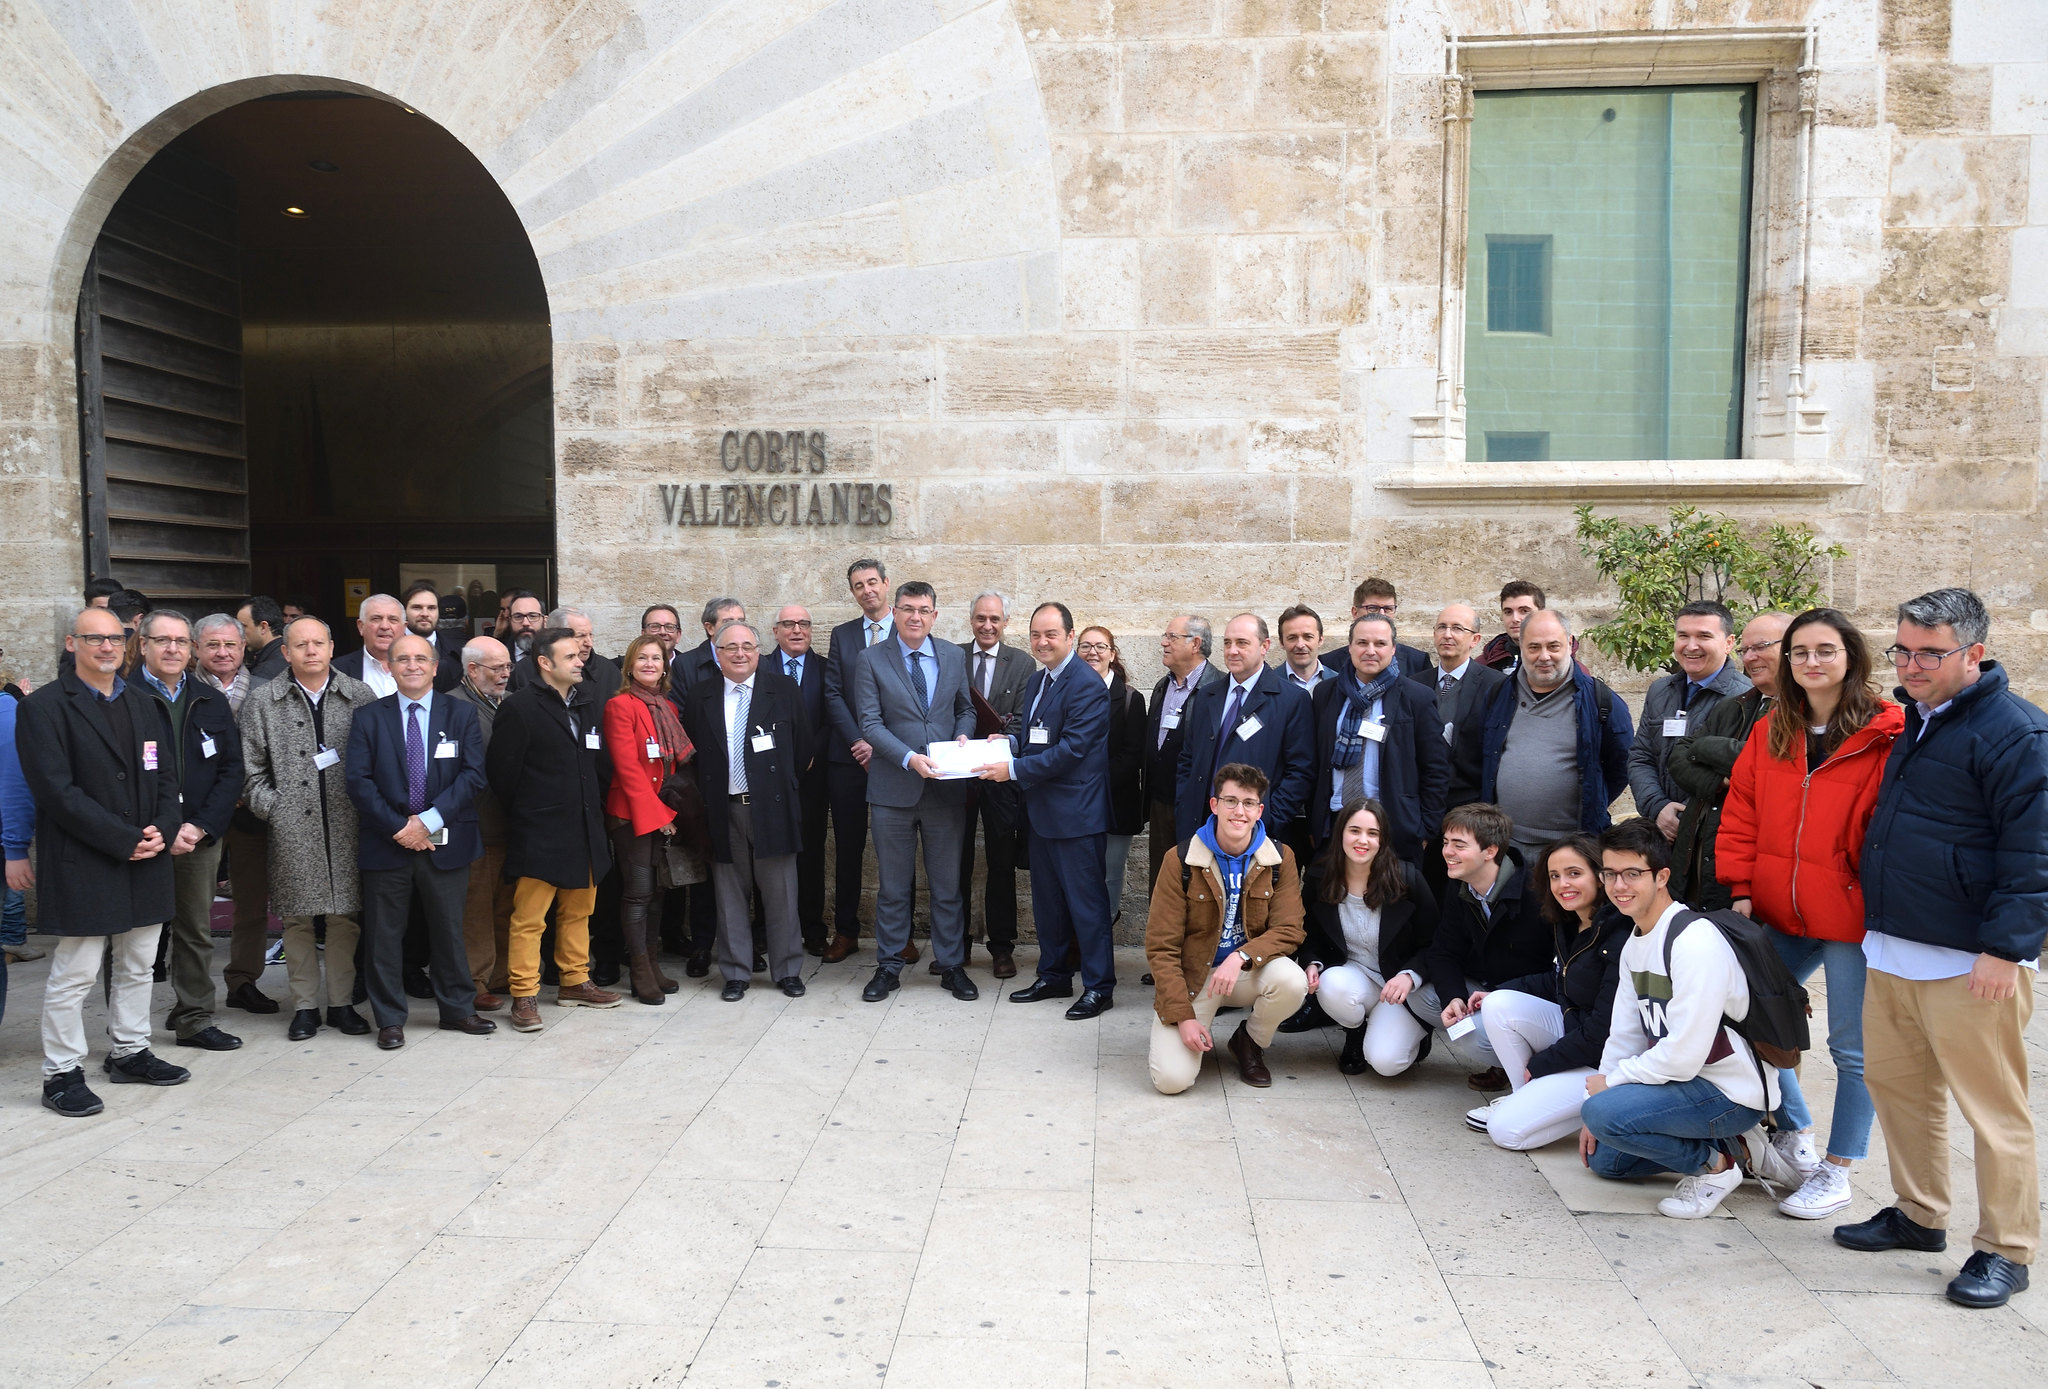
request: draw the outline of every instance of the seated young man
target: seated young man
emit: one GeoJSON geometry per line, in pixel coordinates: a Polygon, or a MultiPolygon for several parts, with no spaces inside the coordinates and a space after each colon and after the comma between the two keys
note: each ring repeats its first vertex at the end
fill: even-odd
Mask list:
{"type": "Polygon", "coordinates": [[[1687,1220],[1708,1216],[1748,1173],[1767,1184],[1796,1189],[1802,1176],[1766,1137],[1760,1123],[1780,1103],[1775,1069],[1760,1068],[1747,1043],[1722,1021],[1746,1018],[1751,1003],[1747,983],[1734,952],[1712,923],[1695,919],[1673,942],[1667,976],[1664,945],[1674,919],[1690,910],[1669,895],[1669,845],[1652,820],[1637,816],[1602,835],[1602,879],[1611,903],[1634,923],[1622,948],[1621,972],[1599,1072],[1587,1077],[1579,1149],[1589,1169],[1606,1178],[1630,1178],[1666,1172],[1682,1176],[1673,1194],[1658,1203],[1662,1214],[1687,1220]]]}
{"type": "Polygon", "coordinates": [[[1419,962],[1420,977],[1402,999],[1407,1015],[1367,1038],[1367,1061],[1380,1076],[1396,1076],[1414,1065],[1433,1035],[1469,1073],[1473,1089],[1508,1089],[1484,1027],[1450,1030],[1473,1019],[1472,998],[1515,978],[1551,970],[1555,958],[1552,929],[1542,915],[1543,885],[1535,882],[1509,841],[1513,826],[1507,814],[1492,804],[1471,803],[1453,808],[1443,820],[1442,853],[1448,875],[1436,935],[1419,962]]]}
{"type": "Polygon", "coordinates": [[[1228,1044],[1244,1084],[1264,1088],[1272,1082],[1262,1054],[1280,1023],[1297,1011],[1306,994],[1306,976],[1290,956],[1303,941],[1303,908],[1293,852],[1268,836],[1261,819],[1268,778],[1259,768],[1232,762],[1216,772],[1209,818],[1188,841],[1167,852],[1153,887],[1145,948],[1155,982],[1155,1018],[1149,1049],[1151,1079],[1161,1094],[1177,1094],[1195,1084],[1204,1054],[1213,1048],[1210,1025],[1221,1006],[1251,1006],[1251,1016],[1237,1028],[1228,1044]]]}

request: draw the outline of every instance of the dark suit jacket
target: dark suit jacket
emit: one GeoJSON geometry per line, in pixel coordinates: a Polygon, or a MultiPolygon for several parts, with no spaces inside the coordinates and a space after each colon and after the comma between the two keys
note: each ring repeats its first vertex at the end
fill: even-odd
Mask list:
{"type": "Polygon", "coordinates": [[[1042,668],[1031,680],[1019,709],[1013,734],[1013,778],[1020,789],[1026,819],[1032,831],[1044,839],[1065,839],[1107,833],[1109,826],[1109,688],[1076,654],[1042,699],[1039,691],[1048,677],[1042,668]],[[1032,743],[1031,729],[1044,727],[1048,741],[1032,743]]]}
{"type": "Polygon", "coordinates": [[[465,674],[460,654],[463,643],[459,635],[448,631],[437,631],[434,640],[438,661],[437,670],[433,685],[434,692],[438,694],[451,691],[463,681],[465,674]]]}
{"type": "Polygon", "coordinates": [[[1275,667],[1265,667],[1237,715],[1236,726],[1255,716],[1261,726],[1248,742],[1238,736],[1235,726],[1226,732],[1219,759],[1217,737],[1231,688],[1228,676],[1202,686],[1184,705],[1181,733],[1185,734],[1178,759],[1175,815],[1178,838],[1183,844],[1208,817],[1211,783],[1217,767],[1237,762],[1258,766],[1270,780],[1263,817],[1270,830],[1287,825],[1303,807],[1312,787],[1316,766],[1311,701],[1275,667]]]}
{"type": "Polygon", "coordinates": [[[603,822],[606,753],[587,744],[586,735],[601,732],[602,710],[587,681],[572,687],[568,704],[544,681],[508,695],[498,708],[484,760],[488,781],[506,815],[507,837],[504,874],[509,880],[528,876],[563,888],[580,889],[601,880],[612,864],[603,822]]]}
{"type": "MultiPolygon", "coordinates": [[[[1403,677],[1427,685],[1433,693],[1435,688],[1434,667],[1428,655],[1420,649],[1396,642],[1396,651],[1403,677]]],[[[1349,664],[1348,645],[1343,645],[1322,654],[1321,661],[1324,666],[1341,673],[1349,664]]]]}
{"type": "MultiPolygon", "coordinates": [[[[1440,833],[1450,775],[1448,750],[1442,740],[1434,692],[1406,679],[1396,681],[1381,698],[1381,714],[1386,733],[1379,745],[1378,796],[1391,822],[1383,828],[1386,838],[1405,863],[1418,863],[1425,843],[1440,833]]],[[[1330,802],[1337,774],[1331,763],[1338,724],[1346,703],[1342,678],[1319,683],[1311,699],[1315,722],[1316,778],[1307,809],[1312,836],[1319,842],[1329,833],[1330,802]]]]}
{"type": "Polygon", "coordinates": [[[1484,717],[1486,705],[1494,692],[1509,677],[1498,670],[1480,663],[1475,655],[1468,663],[1465,673],[1459,680],[1452,717],[1453,737],[1449,745],[1451,757],[1451,779],[1445,803],[1445,810],[1479,800],[1484,757],[1484,717]]]}
{"type": "Polygon", "coordinates": [[[366,649],[359,647],[354,650],[334,658],[332,662],[332,669],[346,675],[357,681],[363,681],[366,649]]]}
{"type": "Polygon", "coordinates": [[[60,937],[110,935],[167,921],[175,912],[173,859],[168,849],[180,826],[179,788],[165,740],[160,705],[134,681],[118,697],[128,715],[131,736],[120,740],[95,692],[71,670],[32,692],[17,711],[16,744],[24,776],[37,810],[35,839],[39,931],[60,937]],[[148,825],[155,825],[167,846],[164,852],[141,862],[128,861],[148,825]],[[157,743],[157,770],[145,767],[144,742],[157,743]]]}
{"type": "MultiPolygon", "coordinates": [[[[1002,642],[995,650],[996,665],[991,677],[988,702],[1007,723],[1016,713],[1038,664],[1023,650],[1002,642]]],[[[968,782],[969,807],[979,807],[984,820],[983,834],[1016,834],[1021,852],[1022,812],[1020,794],[1014,783],[968,782]]],[[[971,640],[960,644],[966,660],[969,686],[974,687],[977,645],[971,640]]]]}
{"type": "Polygon", "coordinates": [[[1187,705],[1192,703],[1196,693],[1214,682],[1227,680],[1225,673],[1215,665],[1204,663],[1195,676],[1195,688],[1182,708],[1182,721],[1180,727],[1168,730],[1163,741],[1159,735],[1169,678],[1163,675],[1155,685],[1148,706],[1146,742],[1147,756],[1144,775],[1144,783],[1149,802],[1175,805],[1180,752],[1187,726],[1187,705]]]}
{"type": "Polygon", "coordinates": [[[712,639],[708,637],[696,647],[676,650],[670,659],[670,674],[672,693],[678,703],[697,684],[718,674],[712,639]]]}
{"type": "Polygon", "coordinates": [[[1144,769],[1147,758],[1146,736],[1148,725],[1145,700],[1127,685],[1123,676],[1113,674],[1108,687],[1111,702],[1108,741],[1110,763],[1111,833],[1133,835],[1146,829],[1146,799],[1144,787],[1144,769]]]}
{"type": "MultiPolygon", "coordinates": [[[[346,787],[359,815],[358,863],[365,871],[407,868],[416,854],[391,840],[410,818],[402,695],[382,696],[352,719],[345,759],[346,787]]],[[[476,708],[468,703],[438,693],[431,699],[425,730],[426,777],[425,790],[428,806],[440,813],[449,842],[428,852],[435,869],[452,871],[472,864],[483,852],[475,799],[486,789],[485,745],[476,708]],[[456,749],[454,756],[438,755],[443,745],[456,749]]]]}
{"type": "Polygon", "coordinates": [[[261,681],[273,679],[286,673],[289,668],[283,649],[282,637],[275,637],[262,648],[245,654],[245,664],[251,673],[252,681],[261,681]]]}
{"type": "MultiPolygon", "coordinates": [[[[622,676],[618,663],[594,651],[584,666],[582,684],[588,687],[588,693],[598,708],[621,688],[622,676]]],[[[508,694],[543,682],[540,676],[535,655],[531,651],[516,661],[507,685],[508,694]]]]}
{"type": "MultiPolygon", "coordinates": [[[[863,617],[840,624],[830,634],[824,693],[826,723],[822,734],[827,762],[858,766],[850,750],[850,743],[862,740],[859,712],[854,703],[854,662],[866,648],[863,617]]],[[[894,633],[892,622],[885,637],[894,633]]]]}
{"type": "MultiPolygon", "coordinates": [[[[801,771],[813,759],[813,739],[797,684],[775,669],[757,669],[750,700],[743,749],[746,765],[753,856],[764,859],[794,854],[803,847],[798,785],[801,771]],[[751,743],[757,729],[774,735],[773,749],[757,752],[751,743]]],[[[732,863],[729,778],[731,740],[725,717],[725,681],[722,677],[696,683],[685,697],[682,724],[697,751],[693,763],[704,804],[712,852],[717,862],[732,863]]]]}
{"type": "MultiPolygon", "coordinates": [[[[825,701],[824,692],[827,658],[814,647],[803,658],[799,693],[807,724],[812,734],[811,761],[802,774],[823,773],[824,761],[821,755],[820,734],[825,727],[825,701]]],[[[787,656],[778,647],[763,658],[763,665],[782,673],[787,656]]]]}
{"type": "MultiPolygon", "coordinates": [[[[169,708],[137,677],[136,683],[155,706],[164,729],[163,737],[182,745],[184,757],[181,820],[198,825],[210,839],[223,835],[232,821],[245,777],[238,725],[226,693],[188,672],[186,678],[191,683],[182,711],[183,728],[172,729],[169,708]],[[206,741],[213,743],[214,756],[205,756],[206,741]]],[[[166,741],[164,757],[169,758],[170,741],[166,741]]]]}

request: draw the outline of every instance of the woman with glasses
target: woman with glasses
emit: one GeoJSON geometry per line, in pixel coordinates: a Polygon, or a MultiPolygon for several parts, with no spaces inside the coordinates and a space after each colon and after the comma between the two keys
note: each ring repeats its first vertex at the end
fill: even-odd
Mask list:
{"type": "Polygon", "coordinates": [[[606,822],[622,879],[620,927],[626,949],[632,994],[642,1005],[661,1005],[680,984],[659,970],[661,903],[655,875],[656,856],[665,854],[678,831],[677,812],[661,796],[663,786],[695,753],[671,702],[667,655],[657,635],[643,633],[630,642],[622,659],[624,687],[604,705],[602,738],[613,768],[605,806],[606,822]]]}
{"type": "Polygon", "coordinates": [[[1412,1032],[1416,1025],[1401,1006],[1411,990],[1421,987],[1420,958],[1435,936],[1438,907],[1416,866],[1402,862],[1387,839],[1387,812],[1378,800],[1360,797],[1348,800],[1332,822],[1328,847],[1304,877],[1305,937],[1296,957],[1306,962],[1307,992],[1320,999],[1323,1011],[1345,1031],[1337,1068],[1345,1075],[1363,1074],[1367,1068],[1368,1030],[1389,1025],[1412,1032]]]}
{"type": "Polygon", "coordinates": [[[1844,613],[1816,608],[1794,618],[1781,637],[1776,705],[1735,762],[1716,844],[1716,872],[1733,894],[1735,909],[1771,927],[1781,956],[1799,980],[1825,968],[1830,1050],[1838,1076],[1825,1162],[1815,1152],[1811,1117],[1794,1071],[1780,1073],[1783,1107],[1777,1145],[1804,1176],[1803,1185],[1778,1203],[1783,1214],[1814,1220],[1844,1209],[1852,1201],[1847,1167],[1866,1155],[1874,1111],[1863,1077],[1864,901],[1859,878],[1861,852],[1891,744],[1904,727],[1903,710],[1879,699],[1868,644],[1844,613]]]}
{"type": "Polygon", "coordinates": [[[1146,802],[1143,779],[1148,716],[1143,695],[1130,687],[1114,635],[1106,627],[1090,626],[1081,633],[1077,647],[1080,657],[1109,684],[1110,712],[1108,740],[1110,771],[1110,823],[1106,849],[1106,880],[1113,924],[1119,919],[1129,850],[1136,834],[1146,828],[1146,802]]]}
{"type": "Polygon", "coordinates": [[[1507,1150],[1533,1150],[1571,1134],[1579,1127],[1586,1077],[1599,1068],[1619,980],[1621,949],[1631,929],[1630,921],[1610,904],[1600,881],[1600,851],[1595,837],[1581,832],[1549,844],[1538,857],[1535,874],[1547,886],[1540,911],[1553,930],[1557,957],[1551,970],[1508,981],[1495,990],[1474,995],[1473,1007],[1513,1091],[1468,1112],[1467,1124],[1507,1150]]]}

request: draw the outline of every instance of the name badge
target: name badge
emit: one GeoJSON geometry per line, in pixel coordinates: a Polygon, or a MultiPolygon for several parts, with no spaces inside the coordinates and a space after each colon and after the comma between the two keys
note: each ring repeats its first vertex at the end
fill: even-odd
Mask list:
{"type": "Polygon", "coordinates": [[[1177,711],[1163,713],[1161,720],[1161,727],[1167,730],[1176,730],[1181,724],[1181,713],[1177,711]]]}
{"type": "Polygon", "coordinates": [[[1687,730],[1687,718],[1682,714],[1678,716],[1664,719],[1662,725],[1662,735],[1667,738],[1684,737],[1687,730]]]}
{"type": "Polygon", "coordinates": [[[774,735],[770,732],[761,731],[756,733],[750,740],[750,746],[755,753],[764,753],[774,750],[776,745],[774,735]]]}
{"type": "Polygon", "coordinates": [[[1039,726],[1029,729],[1028,740],[1031,745],[1049,745],[1050,739],[1049,729],[1039,726]]]}
{"type": "Polygon", "coordinates": [[[1361,724],[1360,732],[1366,740],[1377,743],[1383,742],[1386,735],[1385,725],[1368,721],[1361,724]]]}
{"type": "Polygon", "coordinates": [[[144,770],[154,771],[159,767],[158,744],[154,741],[144,741],[142,748],[142,761],[144,770]]]}
{"type": "Polygon", "coordinates": [[[1262,722],[1255,716],[1251,716],[1240,723],[1235,731],[1235,736],[1241,740],[1248,740],[1257,734],[1263,727],[1262,722]]]}
{"type": "Polygon", "coordinates": [[[651,737],[646,740],[645,747],[647,760],[654,761],[660,760],[661,754],[660,746],[657,739],[651,737]]]}
{"type": "Polygon", "coordinates": [[[1449,1026],[1446,1030],[1446,1036],[1452,1040],[1458,1040],[1474,1031],[1477,1025],[1476,1018],[1468,1016],[1449,1026]]]}
{"type": "Polygon", "coordinates": [[[601,750],[601,737],[600,732],[594,729],[585,733],[583,741],[586,749],[591,750],[601,750]]]}
{"type": "Polygon", "coordinates": [[[448,739],[444,738],[437,742],[434,757],[438,759],[452,759],[457,757],[459,752],[458,745],[448,739]]]}
{"type": "Polygon", "coordinates": [[[211,759],[217,755],[217,745],[210,735],[202,734],[200,748],[203,758],[211,759]]]}
{"type": "Polygon", "coordinates": [[[313,759],[313,765],[316,770],[326,770],[337,766],[341,760],[340,754],[336,751],[322,746],[316,753],[313,759]]]}

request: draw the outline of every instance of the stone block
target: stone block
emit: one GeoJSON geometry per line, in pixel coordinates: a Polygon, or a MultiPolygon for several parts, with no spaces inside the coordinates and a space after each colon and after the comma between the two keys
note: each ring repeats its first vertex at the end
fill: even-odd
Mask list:
{"type": "Polygon", "coordinates": [[[1869,128],[1877,123],[1879,104],[1880,69],[1874,65],[1826,67],[1820,78],[1816,118],[1820,125],[1853,128],[1869,128]]]}
{"type": "Polygon", "coordinates": [[[1120,544],[1184,544],[1208,537],[1231,542],[1285,544],[1293,539],[1293,498],[1286,480],[1251,482],[1227,478],[1182,477],[1155,479],[1118,479],[1108,483],[1105,532],[1120,544]]]}
{"type": "Polygon", "coordinates": [[[1336,477],[1305,477],[1294,480],[1294,539],[1299,542],[1348,542],[1352,533],[1353,484],[1347,479],[1336,477]]]}
{"type": "Polygon", "coordinates": [[[2018,225],[2026,216],[2029,141],[2023,137],[1901,140],[1895,147],[1885,219],[1890,226],[1949,227],[1988,225],[2018,225]]]}
{"type": "Polygon", "coordinates": [[[1069,235],[1128,235],[1166,230],[1170,220],[1173,182],[1171,142],[1163,137],[1144,138],[1062,139],[1054,141],[1054,160],[1061,228],[1069,235]]]}
{"type": "Polygon", "coordinates": [[[1216,238],[1201,235],[1146,239],[1140,246],[1140,278],[1139,317],[1145,326],[1204,326],[1215,322],[1217,294],[1216,238]]]}
{"type": "Polygon", "coordinates": [[[1994,335],[1992,310],[1974,307],[1931,309],[1872,307],[1863,312],[1863,355],[1880,362],[1893,362],[1908,358],[1921,363],[1932,363],[1937,348],[1953,348],[1964,343],[1987,349],[1994,335]]]}
{"type": "Polygon", "coordinates": [[[1998,229],[1960,228],[1935,230],[1887,229],[1884,233],[1879,281],[1869,302],[1883,305],[1929,307],[1968,306],[2007,290],[2009,273],[2008,233],[1998,229]]]}
{"type": "MultiPolygon", "coordinates": [[[[2036,360],[1975,357],[1969,364],[1969,389],[1936,390],[1931,362],[1906,360],[1881,363],[1876,367],[1876,414],[1887,421],[1886,458],[1896,461],[1945,464],[1972,459],[2038,459],[2042,443],[2042,365],[2036,360]]],[[[1963,374],[1951,363],[1952,377],[1963,374]]]]}
{"type": "Polygon", "coordinates": [[[1991,128],[2002,133],[2017,134],[2048,135],[2048,60],[2028,63],[2001,63],[1993,69],[1991,128]]]}
{"type": "Polygon", "coordinates": [[[1814,284],[1875,285],[1879,279],[1883,244],[1882,199],[1874,198],[1829,198],[1816,200],[1809,251],[1810,282],[1814,284]]]}
{"type": "Polygon", "coordinates": [[[1343,469],[1341,425],[1336,420],[1256,420],[1250,426],[1250,450],[1248,472],[1253,474],[1330,473],[1343,469]]]}
{"type": "Polygon", "coordinates": [[[1190,130],[1207,131],[1243,129],[1250,116],[1255,68],[1253,51],[1245,45],[1210,41],[1130,44],[1123,47],[1121,88],[1123,128],[1132,131],[1190,130]]]}
{"type": "Polygon", "coordinates": [[[1805,319],[1808,358],[1823,360],[1853,358],[1859,355],[1859,336],[1863,319],[1861,290],[1854,287],[1826,286],[1809,289],[1805,319]]]}
{"type": "Polygon", "coordinates": [[[1894,62],[1885,69],[1885,116],[1901,133],[1918,134],[1971,132],[1987,130],[1991,112],[1991,69],[1982,66],[1962,67],[1946,63],[1894,62]]]}
{"type": "Polygon", "coordinates": [[[1210,473],[1243,474],[1252,454],[1247,426],[1239,422],[1182,423],[1145,420],[1115,422],[1080,421],[1065,427],[1064,470],[1070,474],[1161,474],[1210,473]]]}
{"type": "Polygon", "coordinates": [[[1920,514],[1933,513],[2032,512],[2037,501],[2039,466],[2035,457],[1973,457],[1919,461],[1891,461],[1884,466],[1881,489],[1881,505],[1886,511],[1920,514]]]}
{"type": "Polygon", "coordinates": [[[1365,322],[1371,287],[1369,276],[1374,238],[1370,232],[1361,230],[1326,236],[1302,238],[1303,301],[1301,323],[1311,326],[1347,326],[1365,322]]]}
{"type": "Polygon", "coordinates": [[[1063,324],[1068,330],[1124,329],[1140,325],[1144,298],[1141,291],[1140,243],[1132,238],[1067,238],[1061,247],[1061,285],[1063,324]]]}
{"type": "Polygon", "coordinates": [[[1017,19],[1027,39],[1036,42],[1202,36],[1214,33],[1214,0],[1016,0],[1017,19]]]}
{"type": "Polygon", "coordinates": [[[1115,337],[1047,336],[1009,339],[978,339],[946,343],[943,347],[943,376],[940,396],[942,413],[949,415],[983,415],[1041,417],[1108,413],[1120,408],[1123,400],[1123,344],[1115,337]]]}
{"type": "Polygon", "coordinates": [[[1257,93],[1254,108],[1257,126],[1335,125],[1374,130],[1380,125],[1383,93],[1381,47],[1377,40],[1361,36],[1301,38],[1260,47],[1257,93]]]}
{"type": "Polygon", "coordinates": [[[916,485],[914,537],[959,545],[992,544],[1018,546],[1093,544],[1103,535],[1103,484],[1092,480],[1051,478],[1010,481],[923,480],[916,485]]]}
{"type": "Polygon", "coordinates": [[[1261,333],[1257,334],[1139,334],[1132,339],[1131,406],[1139,413],[1203,417],[1280,414],[1317,415],[1330,413],[1337,408],[1338,366],[1336,332],[1261,333]]]}
{"type": "Polygon", "coordinates": [[[1256,37],[1318,33],[1324,26],[1324,0],[1223,0],[1222,31],[1225,35],[1256,37]]]}
{"type": "Polygon", "coordinates": [[[1442,145],[1440,140],[1384,140],[1371,144],[1376,170],[1373,201],[1380,207],[1425,206],[1435,208],[1442,205],[1442,145]]]}
{"type": "Polygon", "coordinates": [[[1434,285],[1409,284],[1405,285],[1381,285],[1372,287],[1367,321],[1372,326],[1370,365],[1377,368],[1432,366],[1437,361],[1440,296],[1434,285]]]}
{"type": "Polygon", "coordinates": [[[1881,197],[1887,191],[1890,133],[1880,127],[1864,130],[1820,126],[1814,133],[1814,154],[1813,191],[1816,197],[1881,197]]]}
{"type": "Polygon", "coordinates": [[[1195,542],[1142,547],[1108,544],[1093,546],[1049,546],[1034,550],[1029,558],[1033,592],[1060,596],[1074,606],[1096,610],[1111,606],[1146,609],[1160,620],[1192,603],[1220,625],[1225,606],[1273,613],[1306,595],[1329,591],[1333,575],[1345,574],[1346,546],[1334,544],[1220,544],[1205,535],[1195,542]]]}
{"type": "Polygon", "coordinates": [[[1884,52],[1892,56],[1945,57],[1949,48],[1951,31],[1951,0],[1879,0],[1879,43],[1884,52]]]}
{"type": "Polygon", "coordinates": [[[1393,284],[1436,285],[1442,280],[1441,205],[1390,208],[1381,211],[1381,270],[1386,282],[1393,284]]]}
{"type": "Polygon", "coordinates": [[[1286,235],[1250,235],[1219,238],[1218,323],[1227,326],[1295,326],[1305,322],[1304,256],[1302,238],[1286,235]]]}
{"type": "Polygon", "coordinates": [[[880,347],[864,351],[778,351],[735,353],[712,352],[680,343],[633,351],[621,361],[621,386],[628,426],[662,426],[711,422],[757,425],[762,417],[791,422],[838,419],[917,418],[929,415],[935,366],[930,348],[880,347]]]}
{"type": "Polygon", "coordinates": [[[1061,451],[1058,428],[1052,424],[927,424],[883,425],[879,431],[878,469],[890,477],[944,476],[1000,477],[1004,475],[1054,473],[1060,469],[1061,451]]]}
{"type": "Polygon", "coordinates": [[[619,350],[615,345],[598,343],[557,343],[554,352],[555,411],[557,428],[613,429],[621,424],[619,397],[619,350]]]}
{"type": "Polygon", "coordinates": [[[1436,74],[1394,72],[1388,77],[1387,137],[1396,140],[1442,143],[1443,134],[1442,81],[1436,74]]]}
{"type": "Polygon", "coordinates": [[[1342,138],[1334,134],[1274,134],[1190,138],[1179,141],[1174,224],[1184,231],[1237,231],[1334,229],[1341,221],[1342,138]]]}
{"type": "Polygon", "coordinates": [[[1049,129],[1058,132],[1119,131],[1122,117],[1116,46],[1106,44],[1039,45],[1032,52],[1049,129]]]}

